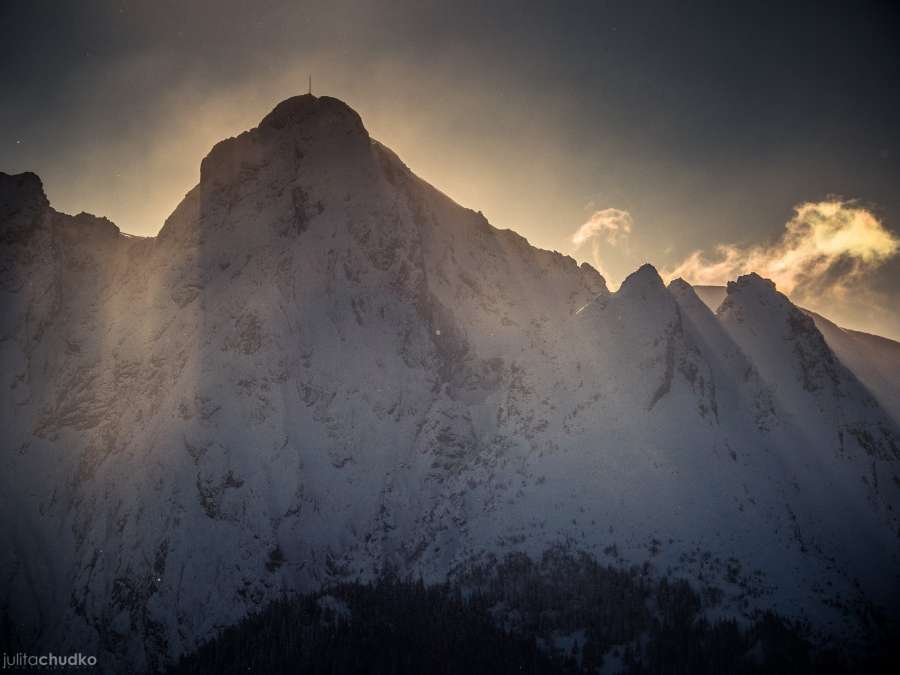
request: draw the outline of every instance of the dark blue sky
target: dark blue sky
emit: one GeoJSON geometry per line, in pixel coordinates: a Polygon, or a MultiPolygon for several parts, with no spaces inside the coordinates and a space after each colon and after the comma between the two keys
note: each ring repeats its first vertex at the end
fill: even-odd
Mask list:
{"type": "MultiPolygon", "coordinates": [[[[516,229],[538,246],[575,254],[570,235],[596,209],[615,208],[629,211],[634,226],[628,246],[604,252],[603,268],[615,281],[645,260],[670,269],[694,250],[719,244],[766,245],[779,237],[796,204],[838,195],[870,208],[894,233],[900,232],[900,12],[889,3],[598,2],[594,3],[454,2],[15,2],[0,2],[0,171],[32,170],[41,175],[52,204],[64,211],[86,210],[110,217],[126,231],[151,235],[198,177],[200,160],[216,140],[255,125],[279,100],[304,90],[311,71],[316,92],[339,96],[359,111],[372,134],[396,150],[412,169],[468,207],[483,210],[494,225],[516,229]]],[[[900,335],[892,304],[900,298],[900,264],[895,258],[865,276],[877,307],[841,309],[843,321],[900,335]]]]}

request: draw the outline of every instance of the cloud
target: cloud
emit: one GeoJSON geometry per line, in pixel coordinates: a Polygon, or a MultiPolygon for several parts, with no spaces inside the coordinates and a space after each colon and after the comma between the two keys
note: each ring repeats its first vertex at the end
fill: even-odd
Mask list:
{"type": "Polygon", "coordinates": [[[604,243],[609,246],[615,247],[627,240],[631,233],[633,222],[631,215],[628,211],[612,208],[595,211],[586,222],[579,227],[572,237],[572,241],[577,249],[590,242],[593,261],[596,268],[608,279],[608,274],[604,271],[600,256],[601,248],[604,243]]]}
{"type": "Polygon", "coordinates": [[[572,238],[573,243],[578,247],[590,240],[602,239],[612,245],[616,245],[630,234],[633,222],[629,212],[613,208],[608,208],[593,213],[589,219],[576,231],[572,238]]]}
{"type": "Polygon", "coordinates": [[[865,293],[865,282],[869,275],[900,252],[900,239],[886,228],[872,212],[847,201],[832,200],[815,203],[804,203],[795,207],[795,213],[776,242],[767,246],[752,246],[718,245],[711,254],[697,250],[666,275],[670,278],[681,277],[694,285],[722,285],[742,274],[754,272],[773,280],[781,291],[791,296],[794,301],[824,306],[827,301],[847,301],[852,294],[865,293]]]}

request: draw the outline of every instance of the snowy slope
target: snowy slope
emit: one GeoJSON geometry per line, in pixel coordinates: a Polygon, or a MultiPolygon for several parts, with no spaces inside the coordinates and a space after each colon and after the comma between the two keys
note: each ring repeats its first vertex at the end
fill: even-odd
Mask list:
{"type": "Polygon", "coordinates": [[[854,374],[879,402],[886,411],[891,414],[895,423],[900,423],[900,343],[877,335],[842,328],[817,313],[805,310],[813,319],[815,324],[834,353],[854,374]]]}
{"type": "MultiPolygon", "coordinates": [[[[840,360],[862,383],[892,417],[895,423],[900,423],[900,343],[880,336],[842,328],[820,314],[804,309],[805,313],[812,317],[816,327],[822,334],[828,346],[840,360]]],[[[717,311],[727,294],[725,286],[694,286],[696,293],[713,312],[717,311]]]]}
{"type": "Polygon", "coordinates": [[[436,580],[489,552],[523,550],[536,554],[557,543],[723,585],[733,613],[771,606],[845,634],[857,623],[853,611],[873,603],[896,608],[900,490],[896,425],[833,354],[811,322],[763,280],[744,277],[736,284],[716,317],[683,281],[666,288],[653,268],[645,265],[610,294],[597,271],[491,225],[417,178],[393,153],[369,137],[357,114],[335,98],[302,96],[282,102],[257,128],[216,145],[201,165],[201,178],[154,238],[129,238],[103,218],[61,215],[50,208],[35,175],[0,176],[3,392],[0,404],[4,457],[0,559],[3,613],[27,642],[93,651],[106,663],[158,666],[288,589],[309,589],[331,580],[376,574],[386,563],[436,580]]]}

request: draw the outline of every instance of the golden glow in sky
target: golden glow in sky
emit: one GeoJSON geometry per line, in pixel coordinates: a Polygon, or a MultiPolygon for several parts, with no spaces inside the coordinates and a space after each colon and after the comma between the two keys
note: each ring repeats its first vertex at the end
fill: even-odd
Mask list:
{"type": "Polygon", "coordinates": [[[726,244],[716,246],[712,255],[697,250],[667,274],[671,277],[681,277],[692,284],[709,285],[722,285],[739,275],[754,272],[774,281],[780,290],[798,302],[827,315],[833,313],[836,303],[870,301],[867,283],[868,277],[900,252],[900,240],[870,211],[839,199],[814,203],[804,203],[795,207],[795,216],[788,221],[780,238],[770,245],[739,246],[726,244]]]}
{"type": "Polygon", "coordinates": [[[576,11],[565,3],[517,4],[344,1],[289,3],[123,3],[60,3],[51,13],[29,3],[10,3],[0,27],[6,51],[0,66],[4,105],[0,107],[0,171],[38,173],[53,207],[72,214],[82,210],[110,218],[126,233],[153,236],[199,177],[200,162],[216,142],[254,127],[279,101],[305,91],[311,74],[314,94],[340,97],[359,113],[371,135],[395,151],[414,172],[464,206],[481,211],[495,227],[514,229],[540,248],[553,249],[598,266],[613,287],[645,261],[697,281],[717,283],[754,266],[802,303],[830,302],[830,316],[842,325],[900,338],[900,260],[894,247],[900,228],[900,138],[897,134],[896,37],[875,13],[865,12],[808,30],[808,12],[784,6],[776,22],[767,8],[748,6],[743,17],[726,5],[712,6],[688,21],[680,3],[664,3],[649,13],[629,4],[594,3],[576,11]],[[866,40],[847,43],[849,22],[858,21],[866,40]]]}

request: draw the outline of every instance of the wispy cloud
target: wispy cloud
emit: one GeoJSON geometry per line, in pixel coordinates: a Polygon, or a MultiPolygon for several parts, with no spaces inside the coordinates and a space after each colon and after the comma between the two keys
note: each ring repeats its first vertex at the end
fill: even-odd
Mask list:
{"type": "Polygon", "coordinates": [[[722,284],[751,271],[773,280],[781,291],[787,293],[797,302],[822,305],[830,300],[842,302],[853,292],[865,292],[866,278],[900,251],[900,239],[886,228],[871,211],[841,199],[814,203],[804,203],[795,207],[795,213],[776,242],[767,246],[753,246],[717,245],[711,254],[697,250],[666,275],[670,278],[681,277],[693,284],[722,284]]]}
{"type": "Polygon", "coordinates": [[[604,244],[611,247],[615,247],[625,242],[631,233],[633,224],[632,217],[628,211],[612,208],[594,211],[588,220],[579,227],[572,237],[572,241],[577,249],[586,244],[590,244],[592,257],[595,267],[609,280],[601,259],[601,251],[604,244]]]}

